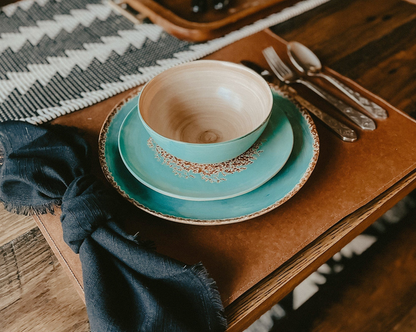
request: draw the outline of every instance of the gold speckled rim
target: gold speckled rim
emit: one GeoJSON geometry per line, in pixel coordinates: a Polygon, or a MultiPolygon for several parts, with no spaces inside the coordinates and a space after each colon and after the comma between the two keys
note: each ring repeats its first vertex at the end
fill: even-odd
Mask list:
{"type": "Polygon", "coordinates": [[[236,218],[200,220],[177,217],[161,213],[150,209],[128,195],[116,182],[107,165],[105,157],[105,146],[109,127],[114,117],[128,101],[137,96],[141,92],[141,87],[135,90],[115,107],[108,115],[101,129],[99,136],[99,161],[103,172],[106,178],[109,182],[124,198],[137,207],[151,214],[164,219],[176,222],[195,225],[200,225],[204,226],[228,224],[240,222],[255,218],[273,210],[283,204],[295,195],[303,186],[309,178],[313,171],[317,163],[320,147],[319,138],[314,121],[307,110],[291,97],[289,93],[281,89],[275,85],[271,85],[273,91],[289,99],[299,110],[306,121],[313,139],[313,155],[308,167],[303,176],[295,187],[282,198],[271,205],[259,211],[236,218]]]}

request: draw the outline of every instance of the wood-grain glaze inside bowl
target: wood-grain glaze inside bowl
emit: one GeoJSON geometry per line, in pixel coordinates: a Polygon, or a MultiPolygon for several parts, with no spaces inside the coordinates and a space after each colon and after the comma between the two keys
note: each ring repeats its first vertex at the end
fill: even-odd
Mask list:
{"type": "Polygon", "coordinates": [[[167,70],[152,79],[143,89],[139,99],[139,115],[146,129],[157,144],[171,154],[181,159],[198,163],[216,163],[231,159],[246,151],[257,139],[261,134],[266,126],[271,113],[273,100],[271,90],[263,78],[251,70],[239,65],[222,61],[200,60],[175,67],[167,70]]]}

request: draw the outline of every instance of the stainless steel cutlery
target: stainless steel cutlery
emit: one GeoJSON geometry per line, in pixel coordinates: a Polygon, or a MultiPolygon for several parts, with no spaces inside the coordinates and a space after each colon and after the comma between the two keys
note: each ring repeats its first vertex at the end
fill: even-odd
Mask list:
{"type": "MultiPolygon", "coordinates": [[[[337,120],[331,116],[323,112],[300,96],[294,89],[288,87],[291,97],[295,99],[298,103],[311,113],[315,115],[319,119],[326,125],[338,136],[344,141],[349,142],[353,142],[357,140],[357,135],[355,131],[351,128],[337,120]]],[[[268,71],[257,64],[247,60],[243,60],[241,63],[255,71],[262,76],[266,80],[270,83],[274,83],[274,76],[268,71]]]]}
{"type": "MultiPolygon", "coordinates": [[[[262,51],[266,60],[275,76],[274,78],[268,71],[249,61],[242,61],[243,64],[259,73],[267,80],[272,83],[277,78],[279,82],[289,86],[295,83],[302,84],[321,97],[330,103],[361,129],[371,131],[376,129],[376,124],[374,120],[362,112],[346,103],[308,80],[304,77],[313,76],[317,76],[325,79],[370,115],[374,118],[383,119],[388,117],[387,111],[380,106],[364,97],[359,92],[352,89],[331,76],[329,76],[322,72],[322,66],[320,61],[314,53],[305,46],[297,42],[288,42],[287,53],[291,62],[297,71],[293,70],[289,66],[285,64],[276,52],[273,47],[268,47],[262,51]]],[[[340,137],[345,141],[350,142],[357,140],[357,134],[354,129],[345,124],[319,109],[298,95],[295,89],[288,87],[291,96],[312,113],[340,137]]]]}
{"type": "Polygon", "coordinates": [[[312,77],[318,77],[323,78],[339,90],[350,99],[367,111],[372,117],[384,119],[388,117],[387,111],[378,105],[370,101],[358,93],[350,89],[334,78],[325,74],[322,70],[322,65],[319,59],[312,51],[302,44],[295,41],[290,41],[287,46],[287,53],[292,63],[298,71],[312,77]]]}
{"type": "Polygon", "coordinates": [[[327,92],[301,77],[287,66],[280,58],[272,47],[268,47],[262,51],[270,67],[276,76],[283,82],[287,84],[299,83],[304,85],[330,103],[343,113],[348,118],[362,129],[365,130],[374,130],[376,126],[375,122],[370,118],[327,92]]]}

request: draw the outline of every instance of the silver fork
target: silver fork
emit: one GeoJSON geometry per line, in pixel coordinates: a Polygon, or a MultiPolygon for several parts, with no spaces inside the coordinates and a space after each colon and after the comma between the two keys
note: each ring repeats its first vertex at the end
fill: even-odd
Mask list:
{"type": "Polygon", "coordinates": [[[347,117],[362,129],[365,130],[374,130],[376,126],[375,122],[370,118],[364,114],[348,105],[310,82],[305,80],[294,72],[283,62],[275,51],[273,47],[269,47],[263,50],[263,54],[265,58],[272,70],[279,79],[286,84],[300,83],[304,85],[337,108],[339,110],[347,117]]]}

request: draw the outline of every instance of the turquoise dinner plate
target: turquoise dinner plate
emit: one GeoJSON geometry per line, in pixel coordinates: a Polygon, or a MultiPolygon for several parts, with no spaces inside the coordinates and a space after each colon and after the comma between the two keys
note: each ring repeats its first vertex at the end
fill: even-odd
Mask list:
{"type": "MultiPolygon", "coordinates": [[[[288,159],[292,150],[294,139],[292,128],[288,119],[278,103],[274,105],[271,118],[264,132],[252,147],[240,156],[229,161],[215,164],[200,164],[183,161],[174,157],[155,145],[139,118],[136,97],[131,102],[135,102],[134,106],[126,117],[121,125],[119,133],[119,152],[126,167],[136,179],[152,189],[162,194],[182,199],[198,201],[220,200],[234,197],[251,191],[268,181],[282,168],[288,159]]],[[[130,108],[130,103],[125,106],[130,108]]]]}
{"type": "Polygon", "coordinates": [[[177,222],[202,225],[213,225],[240,222],[253,218],[268,212],[282,204],[292,197],[303,185],[307,180],[315,167],[319,152],[319,141],[315,126],[309,114],[296,106],[288,99],[287,99],[274,92],[274,101],[285,113],[290,122],[294,136],[294,142],[292,152],[284,167],[271,179],[259,187],[245,194],[226,199],[207,201],[198,201],[184,200],[161,194],[138,181],[125,166],[121,158],[118,147],[118,139],[120,128],[124,120],[136,105],[137,101],[137,96],[121,104],[109,115],[100,133],[100,160],[103,171],[109,181],[120,193],[124,197],[139,208],[159,217],[177,222]]]}

